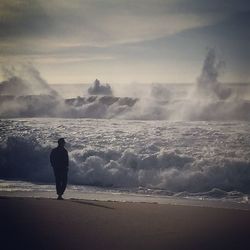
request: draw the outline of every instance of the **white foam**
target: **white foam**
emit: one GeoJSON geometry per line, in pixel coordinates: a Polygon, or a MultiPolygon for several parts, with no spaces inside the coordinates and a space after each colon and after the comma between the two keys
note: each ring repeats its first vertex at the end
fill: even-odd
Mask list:
{"type": "Polygon", "coordinates": [[[0,154],[0,178],[8,178],[39,182],[53,182],[54,178],[49,161],[49,154],[52,147],[56,145],[57,138],[62,136],[66,138],[70,159],[69,182],[73,184],[134,189],[139,187],[173,194],[183,192],[207,195],[215,196],[219,193],[210,190],[222,190],[219,195],[226,196],[227,192],[234,191],[245,193],[250,193],[249,177],[250,173],[250,141],[249,124],[236,122],[226,123],[213,123],[197,122],[193,123],[177,122],[159,122],[106,120],[44,119],[23,119],[19,120],[2,120],[0,127],[6,132],[1,136],[0,154]]]}

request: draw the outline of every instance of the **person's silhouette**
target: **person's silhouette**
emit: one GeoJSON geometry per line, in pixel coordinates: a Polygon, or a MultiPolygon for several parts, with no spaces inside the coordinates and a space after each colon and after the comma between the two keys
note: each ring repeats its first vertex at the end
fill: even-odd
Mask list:
{"type": "Polygon", "coordinates": [[[55,177],[56,185],[56,189],[58,197],[57,199],[59,200],[63,200],[62,196],[66,188],[67,184],[68,167],[69,165],[68,153],[66,149],[64,148],[65,144],[65,142],[64,138],[60,138],[58,141],[58,145],[56,148],[52,149],[50,156],[50,161],[53,168],[55,177]]]}

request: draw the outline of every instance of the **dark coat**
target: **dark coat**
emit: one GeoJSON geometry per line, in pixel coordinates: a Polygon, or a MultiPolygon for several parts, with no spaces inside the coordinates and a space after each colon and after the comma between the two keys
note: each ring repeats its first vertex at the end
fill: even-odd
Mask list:
{"type": "Polygon", "coordinates": [[[50,160],[52,167],[56,170],[67,170],[69,165],[69,161],[68,154],[67,150],[63,147],[59,147],[52,149],[50,156],[50,160]]]}

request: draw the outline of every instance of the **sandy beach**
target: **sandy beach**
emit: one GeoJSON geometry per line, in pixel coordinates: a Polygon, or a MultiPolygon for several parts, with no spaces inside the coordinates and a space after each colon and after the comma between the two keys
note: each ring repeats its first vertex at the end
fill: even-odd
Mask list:
{"type": "Polygon", "coordinates": [[[1,237],[2,249],[165,249],[248,249],[249,245],[250,217],[250,211],[244,210],[188,206],[142,203],[76,200],[68,200],[58,201],[54,199],[38,198],[28,198],[0,197],[1,237]]]}

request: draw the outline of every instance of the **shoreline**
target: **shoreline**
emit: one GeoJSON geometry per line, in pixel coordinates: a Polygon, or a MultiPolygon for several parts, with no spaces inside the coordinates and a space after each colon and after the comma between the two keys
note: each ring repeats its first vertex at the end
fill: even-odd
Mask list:
{"type": "Polygon", "coordinates": [[[44,198],[14,197],[0,196],[1,235],[0,239],[6,249],[25,249],[147,249],[241,249],[245,249],[249,241],[250,219],[250,211],[242,210],[217,208],[181,205],[131,202],[80,200],[75,199],[60,201],[53,199],[44,198]]]}
{"type": "MultiPolygon", "coordinates": [[[[179,197],[159,195],[152,195],[146,194],[132,193],[108,191],[94,191],[96,190],[80,191],[67,189],[63,197],[67,200],[85,200],[107,202],[107,201],[118,202],[146,203],[152,204],[169,205],[192,206],[202,207],[209,208],[219,208],[241,210],[245,210],[250,211],[250,205],[248,200],[244,201],[242,199],[238,201],[236,200],[219,199],[191,197],[179,197]]],[[[49,191],[0,191],[0,197],[4,197],[27,198],[31,198],[54,199],[57,197],[55,191],[49,191]]]]}

